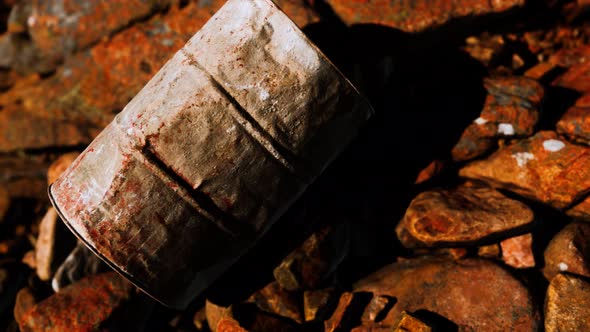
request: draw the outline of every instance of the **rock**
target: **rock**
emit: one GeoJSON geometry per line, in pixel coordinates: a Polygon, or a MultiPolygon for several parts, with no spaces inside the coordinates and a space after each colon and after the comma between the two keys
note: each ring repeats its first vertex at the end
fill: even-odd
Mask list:
{"type": "Polygon", "coordinates": [[[446,166],[444,161],[438,160],[433,160],[430,164],[419,173],[415,181],[415,184],[420,184],[430,180],[440,174],[444,168],[446,166]]]}
{"type": "Polygon", "coordinates": [[[347,254],[350,237],[350,232],[349,225],[345,223],[327,226],[315,232],[308,238],[304,242],[301,246],[292,252],[274,269],[273,273],[275,278],[282,288],[292,291],[306,289],[314,289],[334,271],[347,254]]]}
{"type": "Polygon", "coordinates": [[[570,140],[588,145],[590,142],[590,93],[577,100],[575,105],[569,108],[560,119],[556,126],[557,132],[569,138],[570,140]]]}
{"type": "Polygon", "coordinates": [[[521,140],[513,144],[500,149],[485,160],[477,161],[471,163],[460,170],[459,174],[467,178],[485,181],[496,187],[508,190],[552,206],[559,209],[564,208],[583,197],[590,189],[590,169],[586,166],[590,161],[590,148],[572,144],[558,136],[555,132],[547,131],[542,131],[527,139],[521,140]]]}
{"type": "MultiPolygon", "coordinates": [[[[49,163],[45,154],[37,155],[0,155],[0,186],[6,190],[11,198],[31,198],[47,202],[47,183],[46,176],[49,163]]],[[[0,118],[2,113],[0,110],[0,118]]]]}
{"type": "Polygon", "coordinates": [[[29,267],[34,270],[36,270],[37,266],[36,261],[36,255],[34,250],[29,250],[23,255],[22,262],[23,263],[29,267]]]}
{"type": "MultiPolygon", "coordinates": [[[[214,303],[208,300],[207,299],[205,306],[205,313],[207,322],[209,327],[211,331],[217,331],[218,326],[223,318],[231,318],[232,312],[230,308],[221,306],[214,303]]],[[[230,323],[225,323],[226,326],[230,323]]]]}
{"type": "Polygon", "coordinates": [[[164,9],[172,1],[166,0],[160,0],[147,2],[138,0],[126,1],[92,2],[82,4],[75,1],[50,1],[36,2],[24,1],[14,6],[11,14],[10,31],[14,33],[26,34],[34,52],[34,56],[29,59],[14,59],[13,68],[25,72],[33,70],[44,72],[52,70],[67,56],[84,49],[98,42],[103,38],[129,25],[133,22],[144,19],[157,11],[164,9]],[[115,16],[110,14],[117,11],[115,16]]]}
{"type": "Polygon", "coordinates": [[[405,331],[418,332],[431,332],[432,330],[430,326],[415,317],[404,311],[402,312],[399,320],[394,326],[394,332],[401,332],[405,331]]]}
{"type": "Polygon", "coordinates": [[[41,221],[39,228],[39,235],[36,244],[35,257],[37,276],[43,281],[50,280],[57,269],[59,265],[71,249],[75,244],[75,240],[71,233],[66,228],[58,217],[57,212],[54,207],[50,207],[41,221]]]}
{"type": "Polygon", "coordinates": [[[575,64],[569,67],[567,71],[555,79],[552,83],[555,86],[571,89],[579,92],[584,93],[590,90],[590,62],[584,62],[575,64]]]}
{"type": "Polygon", "coordinates": [[[80,154],[76,152],[67,153],[62,155],[55,160],[49,167],[47,173],[47,181],[48,185],[52,184],[56,180],[74,161],[80,154]]]}
{"type": "Polygon", "coordinates": [[[90,276],[103,272],[110,271],[110,268],[97,256],[93,253],[82,243],[80,241],[59,267],[55,273],[51,284],[54,291],[57,292],[63,288],[84,278],[90,276]]]}
{"type": "Polygon", "coordinates": [[[389,265],[354,285],[354,292],[368,292],[376,296],[387,296],[397,299],[396,303],[380,322],[381,326],[392,326],[404,311],[411,312],[418,310],[426,310],[449,320],[458,326],[458,331],[536,331],[540,324],[540,318],[528,290],[508,272],[490,261],[479,259],[467,259],[459,261],[449,261],[433,258],[425,258],[405,261],[389,265]]]}
{"type": "Polygon", "coordinates": [[[590,261],[590,246],[587,241],[590,236],[590,224],[582,222],[573,222],[564,227],[559,233],[555,235],[546,248],[544,254],[545,265],[542,272],[549,281],[559,273],[564,272],[590,277],[590,270],[588,265],[590,261]]]}
{"type": "Polygon", "coordinates": [[[421,193],[413,199],[400,223],[396,227],[397,236],[405,247],[411,248],[422,247],[449,246],[457,246],[469,244],[476,244],[494,237],[502,236],[509,232],[523,227],[530,224],[534,217],[533,213],[525,204],[507,197],[492,188],[470,184],[466,184],[448,190],[437,189],[421,193]]]}
{"type": "Polygon", "coordinates": [[[0,222],[1,224],[7,211],[10,206],[10,197],[6,189],[0,185],[0,222]]]}
{"type": "Polygon", "coordinates": [[[15,304],[13,312],[14,313],[14,317],[17,321],[21,320],[23,315],[34,306],[38,301],[31,288],[25,287],[18,291],[16,297],[15,304]]]}
{"type": "Polygon", "coordinates": [[[590,196],[588,196],[580,202],[567,210],[566,213],[569,216],[574,217],[572,218],[588,221],[590,221],[590,196]]]}
{"type": "Polygon", "coordinates": [[[513,77],[489,78],[485,80],[484,85],[488,93],[480,116],[470,125],[466,129],[452,151],[454,161],[464,161],[478,157],[489,151],[495,144],[496,138],[508,138],[528,136],[532,134],[539,117],[539,105],[544,95],[543,87],[537,81],[524,77],[511,76],[513,77]]]}
{"type": "Polygon", "coordinates": [[[531,233],[526,234],[506,239],[500,242],[502,253],[502,259],[506,264],[515,268],[530,268],[535,267],[535,263],[532,246],[533,244],[533,238],[531,233]]]}
{"type": "Polygon", "coordinates": [[[327,289],[309,290],[304,291],[303,295],[303,299],[304,317],[306,322],[319,321],[324,320],[328,310],[331,303],[337,299],[335,289],[331,288],[325,288],[327,289]]]}
{"type": "Polygon", "coordinates": [[[300,308],[300,298],[299,294],[287,291],[281,288],[277,282],[272,282],[262,289],[254,293],[247,301],[255,304],[260,310],[283,317],[290,319],[298,323],[303,323],[303,314],[300,308]]]}
{"type": "Polygon", "coordinates": [[[563,274],[559,274],[550,282],[547,292],[545,303],[545,331],[549,332],[566,331],[590,331],[590,301],[590,283],[581,278],[571,275],[563,274]]]}
{"type": "Polygon", "coordinates": [[[235,304],[228,308],[216,305],[209,301],[206,301],[206,311],[207,321],[211,330],[219,332],[250,331],[270,332],[277,331],[297,331],[296,325],[287,320],[282,319],[277,316],[260,310],[255,306],[250,303],[245,303],[235,304]]]}
{"type": "Polygon", "coordinates": [[[492,244],[488,245],[482,246],[478,248],[478,256],[485,258],[495,259],[500,258],[501,253],[501,249],[499,245],[500,244],[492,244]]]}
{"type": "Polygon", "coordinates": [[[50,326],[57,331],[87,331],[95,329],[105,322],[128,301],[134,289],[132,285],[114,272],[110,272],[86,278],[63,289],[59,292],[40,302],[22,316],[19,325],[21,331],[43,331],[50,326]]]}
{"type": "Polygon", "coordinates": [[[216,326],[216,328],[212,331],[219,332],[247,332],[249,331],[240,326],[240,324],[234,319],[230,317],[223,317],[216,326]]]}
{"type": "Polygon", "coordinates": [[[522,0],[474,1],[454,0],[450,1],[442,0],[428,1],[430,0],[388,1],[367,1],[345,0],[327,0],[328,3],[339,17],[348,25],[357,24],[371,24],[384,25],[391,28],[399,29],[405,32],[419,32],[442,25],[452,19],[456,18],[504,12],[510,9],[521,6],[526,2],[522,0]]]}
{"type": "Polygon", "coordinates": [[[330,318],[324,321],[324,332],[334,332],[336,331],[350,329],[350,326],[346,326],[348,322],[345,320],[351,315],[347,311],[355,299],[361,296],[348,292],[344,292],[340,297],[336,308],[330,317],[330,318]]]}

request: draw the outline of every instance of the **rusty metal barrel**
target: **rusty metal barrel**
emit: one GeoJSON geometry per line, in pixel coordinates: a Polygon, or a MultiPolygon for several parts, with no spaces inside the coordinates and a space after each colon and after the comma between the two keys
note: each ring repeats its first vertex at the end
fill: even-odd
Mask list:
{"type": "Polygon", "coordinates": [[[269,0],[229,0],[145,86],[49,189],[50,198],[65,223],[92,251],[145,292],[164,304],[182,309],[253,245],[355,136],[372,113],[372,109],[351,84],[278,7],[269,0]]]}

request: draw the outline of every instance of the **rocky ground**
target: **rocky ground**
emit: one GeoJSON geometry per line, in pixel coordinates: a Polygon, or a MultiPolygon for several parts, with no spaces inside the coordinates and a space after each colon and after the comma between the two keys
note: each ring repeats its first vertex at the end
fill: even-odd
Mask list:
{"type": "Polygon", "coordinates": [[[184,311],[170,310],[143,294],[90,253],[65,227],[48,201],[46,189],[174,53],[192,36],[225,1],[217,0],[99,1],[50,0],[46,1],[0,0],[0,330],[14,331],[479,331],[590,331],[590,60],[590,0],[416,0],[388,1],[328,0],[279,0],[275,1],[360,89],[375,107],[376,115],[352,145],[252,249],[184,311]]]}

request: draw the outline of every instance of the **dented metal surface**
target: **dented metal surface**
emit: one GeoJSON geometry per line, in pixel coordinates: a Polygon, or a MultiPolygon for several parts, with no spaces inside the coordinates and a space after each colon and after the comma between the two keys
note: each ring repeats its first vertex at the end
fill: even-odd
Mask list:
{"type": "Polygon", "coordinates": [[[152,79],[50,189],[52,200],[66,223],[92,250],[150,295],[169,306],[184,307],[253,244],[353,138],[372,112],[370,107],[340,72],[305,37],[295,24],[269,0],[230,0],[212,18],[152,79]]]}

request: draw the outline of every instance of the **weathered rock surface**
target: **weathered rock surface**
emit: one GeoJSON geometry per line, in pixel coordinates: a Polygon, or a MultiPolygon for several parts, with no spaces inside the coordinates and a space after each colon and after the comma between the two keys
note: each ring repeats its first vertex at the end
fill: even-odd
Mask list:
{"type": "Polygon", "coordinates": [[[325,288],[327,289],[310,290],[304,291],[303,296],[303,303],[304,317],[306,322],[317,321],[324,320],[328,310],[331,303],[337,299],[337,291],[333,288],[325,288]]]}
{"type": "Polygon", "coordinates": [[[21,331],[44,331],[49,327],[56,331],[91,331],[98,328],[109,319],[116,310],[126,303],[135,287],[114,272],[109,272],[84,279],[62,290],[39,303],[21,317],[19,324],[21,331]]]}
{"type": "Polygon", "coordinates": [[[556,235],[550,242],[545,250],[544,255],[545,265],[542,272],[549,281],[560,272],[565,272],[587,277],[590,277],[590,244],[587,242],[590,237],[590,224],[583,222],[574,222],[569,224],[556,235]]]}
{"type": "Polygon", "coordinates": [[[438,0],[434,1],[422,0],[384,1],[327,0],[339,17],[347,24],[379,24],[409,32],[418,32],[441,25],[454,18],[482,15],[492,13],[499,13],[524,4],[524,0],[500,0],[492,1],[470,0],[438,0]]]}
{"type": "Polygon", "coordinates": [[[460,170],[460,176],[485,181],[494,186],[511,191],[561,209],[584,197],[590,190],[590,170],[587,166],[590,162],[590,148],[572,144],[558,136],[555,132],[547,131],[541,131],[530,138],[519,141],[511,145],[502,148],[485,160],[473,162],[460,170]]]}
{"type": "Polygon", "coordinates": [[[537,81],[524,77],[513,76],[515,77],[491,78],[485,80],[484,85],[488,93],[481,114],[472,124],[468,126],[451,152],[455,161],[463,161],[472,159],[482,155],[492,148],[497,138],[508,138],[528,136],[532,134],[539,117],[539,105],[544,95],[543,87],[537,81]]]}
{"type": "Polygon", "coordinates": [[[533,237],[531,233],[526,234],[506,239],[500,242],[503,260],[506,264],[515,268],[531,268],[535,266],[535,261],[533,251],[533,237]]]}
{"type": "Polygon", "coordinates": [[[315,232],[305,240],[303,244],[288,255],[273,271],[275,278],[282,288],[293,291],[297,290],[314,289],[333,272],[338,265],[346,256],[350,239],[349,228],[347,224],[344,223],[336,225],[329,225],[315,232]]]}
{"type": "Polygon", "coordinates": [[[587,94],[578,99],[575,105],[569,108],[561,118],[557,124],[556,127],[557,132],[567,137],[571,140],[585,144],[590,143],[590,94],[587,94]]]}
{"type": "Polygon", "coordinates": [[[277,282],[272,282],[262,289],[254,293],[247,301],[253,303],[261,310],[267,312],[293,320],[294,322],[301,323],[303,322],[303,315],[300,304],[300,294],[287,291],[281,288],[277,282]]]}
{"type": "Polygon", "coordinates": [[[483,186],[465,184],[449,190],[438,189],[421,193],[411,202],[403,218],[396,228],[396,232],[403,245],[408,248],[442,246],[454,246],[477,243],[495,236],[501,236],[507,232],[524,227],[532,222],[534,218],[533,212],[524,204],[509,198],[492,188],[483,186]]]}
{"type": "Polygon", "coordinates": [[[13,311],[14,317],[17,321],[21,320],[23,315],[33,307],[38,301],[35,296],[32,290],[28,287],[24,287],[17,292],[14,309],[13,311]]]}
{"type": "Polygon", "coordinates": [[[551,282],[547,290],[547,294],[545,304],[545,331],[549,332],[566,331],[590,331],[590,301],[590,283],[583,279],[572,275],[562,274],[558,274],[551,282]]]}
{"type": "Polygon", "coordinates": [[[53,276],[58,267],[76,242],[75,238],[60,220],[55,209],[50,207],[41,221],[39,227],[39,235],[36,242],[35,255],[36,269],[38,277],[43,281],[50,280],[53,276]]]}
{"type": "Polygon", "coordinates": [[[590,196],[588,196],[580,202],[576,204],[566,211],[567,215],[580,220],[590,221],[590,196]]]}
{"type": "Polygon", "coordinates": [[[10,31],[15,33],[12,46],[18,54],[21,48],[28,47],[32,49],[30,58],[17,57],[12,59],[11,67],[24,72],[34,70],[45,72],[55,68],[64,58],[97,42],[114,32],[128,26],[131,22],[143,19],[155,12],[164,9],[172,1],[166,0],[160,0],[147,2],[138,0],[126,1],[92,2],[81,3],[76,1],[56,1],[51,0],[42,2],[34,1],[22,1],[12,8],[10,31]],[[18,41],[19,34],[26,34],[27,38],[23,41],[18,41]],[[26,46],[18,44],[27,42],[26,46]],[[118,15],[111,15],[114,11],[118,15]]]}
{"type": "Polygon", "coordinates": [[[388,296],[396,299],[395,304],[380,323],[384,326],[392,326],[404,311],[413,312],[417,310],[427,310],[448,319],[457,325],[459,331],[537,331],[540,318],[527,289],[504,269],[489,261],[478,259],[469,259],[458,261],[447,261],[436,259],[418,259],[392,264],[360,281],[354,287],[355,292],[368,292],[376,296],[388,296]]]}

